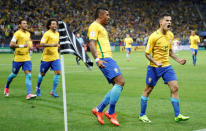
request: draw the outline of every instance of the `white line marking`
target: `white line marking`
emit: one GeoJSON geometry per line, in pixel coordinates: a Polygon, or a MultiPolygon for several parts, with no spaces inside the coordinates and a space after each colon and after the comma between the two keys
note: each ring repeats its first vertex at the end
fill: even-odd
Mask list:
{"type": "Polygon", "coordinates": [[[193,131],[206,131],[206,127],[205,129],[195,130],[193,131]]]}

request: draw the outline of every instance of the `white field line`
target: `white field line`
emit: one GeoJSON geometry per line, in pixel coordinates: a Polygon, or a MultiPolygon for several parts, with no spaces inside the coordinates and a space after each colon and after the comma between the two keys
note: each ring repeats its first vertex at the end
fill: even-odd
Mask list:
{"type": "Polygon", "coordinates": [[[206,128],[198,130],[193,130],[196,131],[206,131],[206,128]]]}

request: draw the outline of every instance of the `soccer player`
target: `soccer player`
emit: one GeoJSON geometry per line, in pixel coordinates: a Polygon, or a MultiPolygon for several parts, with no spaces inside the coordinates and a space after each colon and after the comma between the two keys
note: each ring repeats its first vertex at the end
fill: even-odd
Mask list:
{"type": "Polygon", "coordinates": [[[125,49],[126,47],[126,52],[127,54],[126,55],[127,61],[130,61],[130,56],[129,56],[131,52],[131,44],[133,43],[133,39],[131,38],[129,34],[126,34],[126,38],[124,39],[125,49]]]}
{"type": "Polygon", "coordinates": [[[41,63],[40,68],[40,74],[39,74],[36,88],[36,92],[37,96],[41,96],[40,86],[43,79],[43,78],[50,67],[54,72],[53,85],[53,88],[50,94],[55,97],[59,97],[57,93],[56,94],[56,90],[59,80],[60,76],[60,72],[61,68],[59,56],[58,52],[59,42],[59,33],[56,31],[58,26],[58,21],[55,19],[49,19],[47,23],[47,27],[48,31],[45,32],[41,40],[40,45],[40,46],[44,47],[44,51],[43,51],[41,63]]]}
{"type": "Polygon", "coordinates": [[[198,49],[198,45],[196,44],[200,43],[200,39],[198,35],[195,34],[195,31],[191,31],[191,35],[189,41],[192,54],[193,61],[193,65],[196,66],[197,56],[198,49]]]}
{"type": "Polygon", "coordinates": [[[117,117],[115,111],[115,106],[118,100],[124,85],[124,79],[117,64],[112,58],[112,54],[109,39],[108,33],[105,27],[109,22],[110,17],[109,14],[108,9],[104,8],[105,7],[101,7],[96,9],[95,19],[96,19],[89,27],[88,32],[89,44],[90,50],[95,60],[97,65],[104,75],[107,78],[108,82],[113,84],[113,88],[106,94],[102,102],[96,107],[92,109],[92,113],[96,116],[99,123],[103,125],[104,125],[103,115],[103,111],[105,107],[109,104],[110,105],[108,111],[105,112],[105,116],[109,119],[111,123],[119,127],[119,123],[116,117],[117,117]]]}
{"type": "Polygon", "coordinates": [[[29,54],[29,50],[32,49],[32,44],[30,38],[30,33],[27,31],[28,27],[27,21],[25,19],[21,19],[19,22],[19,30],[15,32],[13,37],[10,43],[10,47],[14,49],[15,50],[14,54],[14,58],[12,66],[12,72],[8,77],[7,83],[6,83],[4,91],[5,96],[9,96],[9,88],[10,84],[12,81],[17,75],[21,67],[23,68],[21,69],[25,72],[26,78],[26,84],[27,92],[26,99],[30,99],[36,97],[36,95],[32,94],[31,93],[32,83],[31,78],[32,64],[31,59],[29,54]]]}
{"type": "Polygon", "coordinates": [[[172,32],[170,31],[171,23],[171,17],[169,14],[165,13],[160,16],[159,21],[160,26],[159,29],[152,33],[149,38],[146,49],[145,54],[146,57],[150,62],[147,68],[146,85],[146,87],[141,97],[141,112],[139,117],[139,121],[140,120],[147,123],[151,122],[146,115],[146,111],[147,103],[149,96],[156,84],[160,77],[162,77],[164,81],[164,83],[168,85],[170,89],[171,93],[171,102],[173,106],[175,114],[175,122],[187,120],[189,119],[189,117],[181,115],[180,112],[179,99],[177,78],[175,73],[169,61],[169,56],[175,60],[177,62],[182,65],[186,64],[186,59],[180,59],[173,53],[172,48],[172,43],[174,36],[172,32]],[[152,51],[152,56],[151,54],[152,51]]]}

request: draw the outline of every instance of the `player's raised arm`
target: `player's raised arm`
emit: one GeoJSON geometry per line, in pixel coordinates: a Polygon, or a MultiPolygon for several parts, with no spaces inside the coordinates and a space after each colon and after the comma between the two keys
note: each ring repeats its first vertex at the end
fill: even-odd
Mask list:
{"type": "Polygon", "coordinates": [[[176,61],[177,62],[181,64],[182,65],[186,64],[186,59],[179,59],[172,50],[171,48],[169,51],[169,53],[170,57],[176,61]]]}

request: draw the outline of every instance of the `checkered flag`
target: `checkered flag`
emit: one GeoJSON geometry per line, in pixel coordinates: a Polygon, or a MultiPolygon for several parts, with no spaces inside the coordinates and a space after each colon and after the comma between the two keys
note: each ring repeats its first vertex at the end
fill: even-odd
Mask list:
{"type": "Polygon", "coordinates": [[[92,69],[93,65],[93,63],[89,56],[86,53],[84,49],[81,45],[76,38],[76,37],[73,32],[68,29],[67,26],[63,21],[60,21],[58,22],[59,26],[59,30],[58,30],[60,35],[59,40],[60,38],[60,53],[63,54],[72,54],[78,56],[85,64],[89,69],[92,69]]]}

